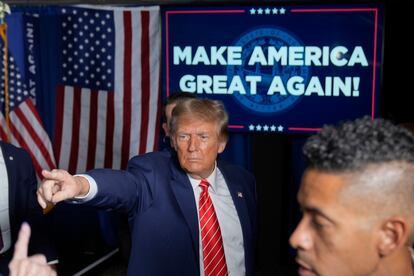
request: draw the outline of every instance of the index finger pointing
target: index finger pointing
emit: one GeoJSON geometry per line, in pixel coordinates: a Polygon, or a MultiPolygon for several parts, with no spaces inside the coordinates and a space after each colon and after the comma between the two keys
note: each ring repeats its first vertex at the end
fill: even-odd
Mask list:
{"type": "Polygon", "coordinates": [[[65,170],[61,169],[54,169],[50,171],[46,170],[42,170],[42,175],[44,178],[43,182],[47,180],[53,180],[57,182],[64,182],[69,181],[74,177],[65,170]]]}
{"type": "Polygon", "coordinates": [[[50,171],[46,170],[42,170],[42,176],[46,179],[56,180],[60,181],[61,180],[61,176],[59,172],[59,170],[55,169],[54,169],[50,171]]]}
{"type": "Polygon", "coordinates": [[[20,260],[28,257],[28,248],[31,231],[30,227],[27,222],[23,222],[18,235],[18,239],[15,245],[14,255],[13,256],[13,260],[20,260]]]}

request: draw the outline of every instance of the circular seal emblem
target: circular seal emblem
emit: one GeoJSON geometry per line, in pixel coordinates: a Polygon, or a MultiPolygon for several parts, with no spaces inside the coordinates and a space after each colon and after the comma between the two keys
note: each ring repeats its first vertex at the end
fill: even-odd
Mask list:
{"type": "Polygon", "coordinates": [[[242,36],[234,45],[242,47],[242,65],[232,65],[227,67],[227,76],[230,81],[236,74],[243,80],[243,84],[247,92],[246,94],[234,93],[235,99],[245,108],[251,111],[259,113],[263,115],[270,115],[280,112],[285,111],[290,107],[300,101],[301,97],[290,95],[281,95],[277,92],[272,95],[267,95],[267,91],[271,84],[274,76],[279,76],[285,85],[289,77],[300,76],[307,82],[310,74],[310,69],[305,66],[283,66],[275,61],[273,65],[269,66],[258,63],[252,65],[248,65],[249,60],[255,47],[260,46],[266,58],[268,47],[274,47],[278,50],[283,46],[289,47],[292,46],[304,46],[293,35],[284,30],[279,29],[275,27],[267,27],[265,28],[259,28],[249,32],[242,36]],[[250,95],[249,85],[244,77],[249,76],[261,76],[261,82],[258,83],[256,94],[250,95]]]}

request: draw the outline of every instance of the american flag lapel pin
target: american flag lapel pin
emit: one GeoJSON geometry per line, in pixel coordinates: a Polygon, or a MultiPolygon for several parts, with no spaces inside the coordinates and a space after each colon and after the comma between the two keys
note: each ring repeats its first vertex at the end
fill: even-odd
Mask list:
{"type": "Polygon", "coordinates": [[[240,198],[243,198],[243,193],[241,192],[237,192],[237,196],[240,198]]]}

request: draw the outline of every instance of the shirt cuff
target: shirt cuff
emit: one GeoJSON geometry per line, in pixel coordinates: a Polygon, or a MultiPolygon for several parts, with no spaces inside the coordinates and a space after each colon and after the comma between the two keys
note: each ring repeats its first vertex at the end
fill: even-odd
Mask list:
{"type": "Polygon", "coordinates": [[[53,260],[50,261],[46,263],[49,265],[52,265],[60,263],[59,262],[59,260],[57,259],[53,260]]]}
{"type": "Polygon", "coordinates": [[[86,174],[77,174],[73,176],[77,176],[85,178],[88,181],[89,185],[89,190],[87,194],[83,196],[79,196],[72,198],[74,199],[68,200],[72,203],[83,203],[88,201],[94,198],[96,195],[98,191],[97,184],[95,180],[90,176],[86,174]]]}

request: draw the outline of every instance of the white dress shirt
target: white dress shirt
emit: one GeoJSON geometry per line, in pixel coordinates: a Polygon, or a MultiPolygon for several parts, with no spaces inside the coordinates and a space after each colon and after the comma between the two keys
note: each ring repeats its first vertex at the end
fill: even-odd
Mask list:
{"type": "Polygon", "coordinates": [[[9,217],[9,190],[8,175],[4,158],[1,148],[0,149],[0,226],[3,243],[3,247],[0,251],[0,253],[6,252],[11,246],[10,218],[9,217]]]}
{"type": "MultiPolygon", "coordinates": [[[[232,198],[230,192],[223,176],[219,169],[216,166],[211,175],[206,180],[210,183],[208,190],[210,196],[218,219],[222,236],[224,250],[228,272],[229,276],[241,276],[246,275],[243,236],[240,221],[232,198]]],[[[199,185],[201,180],[194,179],[188,176],[192,186],[198,211],[199,205],[199,200],[201,189],[199,185]]],[[[204,276],[203,259],[201,236],[201,228],[199,224],[199,237],[200,259],[200,275],[204,276]]]]}

